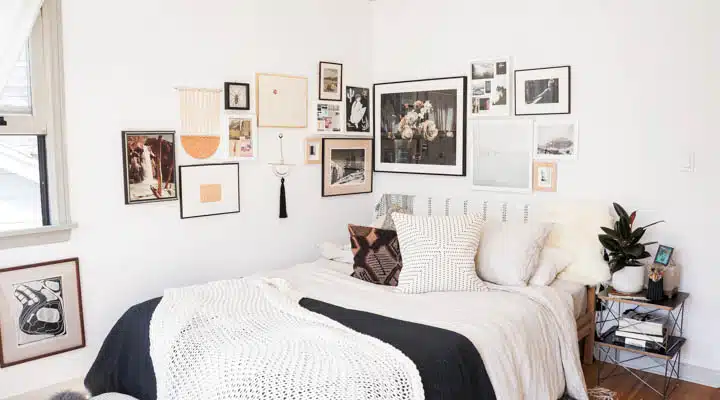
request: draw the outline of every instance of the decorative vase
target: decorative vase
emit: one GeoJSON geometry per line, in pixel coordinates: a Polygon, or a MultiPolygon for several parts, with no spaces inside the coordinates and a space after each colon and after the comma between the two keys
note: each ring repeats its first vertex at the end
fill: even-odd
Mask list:
{"type": "Polygon", "coordinates": [[[650,279],[648,279],[648,285],[647,296],[650,301],[660,301],[664,299],[663,278],[661,278],[657,281],[650,279]]]}
{"type": "Polygon", "coordinates": [[[616,291],[624,293],[631,294],[639,292],[643,289],[646,277],[646,271],[644,266],[627,266],[619,271],[615,272],[612,276],[612,286],[616,291]]]}

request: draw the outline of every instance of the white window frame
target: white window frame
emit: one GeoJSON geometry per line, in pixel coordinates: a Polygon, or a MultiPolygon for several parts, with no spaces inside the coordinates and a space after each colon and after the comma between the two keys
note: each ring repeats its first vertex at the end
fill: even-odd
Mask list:
{"type": "Polygon", "coordinates": [[[0,134],[16,132],[40,134],[45,134],[47,158],[47,189],[50,213],[50,225],[36,228],[18,230],[0,231],[0,250],[10,248],[59,242],[69,240],[71,231],[76,225],[71,221],[68,195],[65,141],[63,136],[65,124],[61,10],[60,0],[45,0],[41,11],[30,38],[30,51],[32,99],[32,115],[12,114],[3,114],[8,126],[0,126],[0,134]]]}

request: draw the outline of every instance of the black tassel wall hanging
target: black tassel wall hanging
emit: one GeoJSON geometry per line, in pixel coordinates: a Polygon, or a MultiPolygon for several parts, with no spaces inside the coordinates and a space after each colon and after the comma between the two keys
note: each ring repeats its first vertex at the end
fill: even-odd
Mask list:
{"type": "Polygon", "coordinates": [[[283,219],[288,218],[287,209],[287,205],[285,185],[285,178],[290,174],[290,168],[294,164],[287,164],[284,162],[282,142],[283,134],[278,132],[278,137],[280,141],[280,163],[270,163],[271,166],[275,175],[280,178],[281,182],[280,188],[279,211],[279,218],[283,219]]]}

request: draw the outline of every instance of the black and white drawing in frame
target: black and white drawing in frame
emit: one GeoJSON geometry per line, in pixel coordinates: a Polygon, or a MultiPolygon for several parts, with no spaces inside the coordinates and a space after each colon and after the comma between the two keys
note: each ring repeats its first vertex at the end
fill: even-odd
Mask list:
{"type": "Polygon", "coordinates": [[[342,76],[343,64],[335,63],[321,61],[319,64],[319,100],[334,101],[342,101],[342,76]]]}
{"type": "Polygon", "coordinates": [[[250,91],[249,89],[250,85],[246,83],[225,82],[225,88],[224,92],[225,96],[225,110],[250,110],[250,91]]]}
{"type": "Polygon", "coordinates": [[[510,116],[510,89],[511,61],[509,57],[502,58],[478,61],[471,62],[470,86],[471,99],[470,100],[470,117],[495,116],[510,116]]]}
{"type": "Polygon", "coordinates": [[[369,96],[370,90],[365,88],[346,86],[346,130],[349,132],[370,132],[370,100],[369,96]]]}
{"type": "Polygon", "coordinates": [[[569,159],[577,159],[578,153],[578,125],[577,121],[536,121],[534,128],[534,159],[552,159],[556,160],[569,159]]]}
{"type": "Polygon", "coordinates": [[[374,85],[374,111],[375,165],[374,170],[378,172],[388,172],[462,176],[466,175],[466,159],[465,154],[466,138],[467,76],[385,83],[374,85]]]}
{"type": "Polygon", "coordinates": [[[131,204],[173,200],[178,200],[176,184],[176,165],[174,135],[174,131],[123,131],[122,135],[123,145],[123,161],[125,204],[131,204]]]}
{"type": "Polygon", "coordinates": [[[75,258],[9,268],[0,270],[0,303],[8,305],[0,309],[0,367],[5,367],[80,348],[85,346],[85,342],[79,274],[79,261],[75,258]]]}
{"type": "Polygon", "coordinates": [[[569,114],[571,110],[571,66],[561,66],[536,69],[515,70],[515,115],[569,114]]]}

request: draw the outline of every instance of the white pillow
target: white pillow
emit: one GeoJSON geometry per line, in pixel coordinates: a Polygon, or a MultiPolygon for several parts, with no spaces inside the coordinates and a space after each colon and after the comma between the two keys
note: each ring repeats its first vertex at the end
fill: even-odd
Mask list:
{"type": "Polygon", "coordinates": [[[321,243],[317,246],[321,252],[321,256],[326,259],[339,262],[350,264],[354,264],[354,256],[350,245],[340,245],[328,242],[321,243]]]}
{"type": "Polygon", "coordinates": [[[478,291],[488,289],[475,272],[474,260],[480,239],[480,233],[483,224],[481,215],[476,214],[457,216],[439,216],[423,217],[393,212],[392,217],[396,226],[403,260],[403,267],[399,274],[397,290],[402,293],[421,293],[437,291],[478,291]]]}
{"type": "Polygon", "coordinates": [[[541,252],[537,268],[531,279],[527,282],[531,285],[540,286],[548,286],[556,279],[557,275],[561,272],[572,262],[572,258],[567,253],[561,249],[549,247],[546,246],[541,252]]]}
{"type": "Polygon", "coordinates": [[[477,272],[482,280],[501,285],[516,286],[526,286],[528,281],[535,273],[540,255],[547,237],[553,224],[541,223],[511,223],[491,222],[484,225],[477,257],[477,272]]]}

